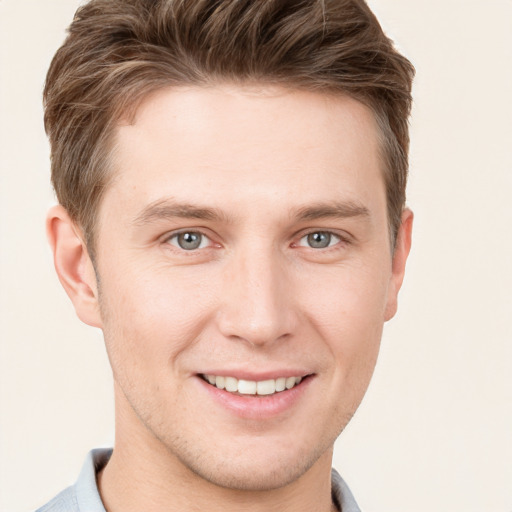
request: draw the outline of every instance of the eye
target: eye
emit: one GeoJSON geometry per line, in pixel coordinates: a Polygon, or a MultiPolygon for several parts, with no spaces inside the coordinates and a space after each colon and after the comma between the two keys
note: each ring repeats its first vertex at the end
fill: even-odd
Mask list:
{"type": "Polygon", "coordinates": [[[316,231],[318,232],[313,232],[306,235],[301,238],[298,245],[301,246],[306,246],[315,249],[322,249],[330,247],[335,245],[341,241],[340,237],[330,232],[324,231],[316,231]]]}
{"type": "Polygon", "coordinates": [[[188,251],[192,251],[197,249],[201,249],[207,247],[210,243],[209,239],[203,234],[199,232],[195,231],[187,231],[179,233],[173,235],[168,239],[168,243],[183,250],[188,251]]]}

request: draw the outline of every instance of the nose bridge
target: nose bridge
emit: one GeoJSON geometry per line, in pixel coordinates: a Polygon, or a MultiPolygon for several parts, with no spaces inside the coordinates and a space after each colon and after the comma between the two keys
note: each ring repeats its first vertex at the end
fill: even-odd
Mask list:
{"type": "Polygon", "coordinates": [[[243,339],[254,345],[267,344],[292,333],[295,324],[294,317],[290,283],[283,262],[282,256],[276,248],[261,243],[249,245],[240,249],[233,254],[227,267],[227,274],[225,279],[223,307],[220,313],[220,329],[225,336],[243,339]]]}

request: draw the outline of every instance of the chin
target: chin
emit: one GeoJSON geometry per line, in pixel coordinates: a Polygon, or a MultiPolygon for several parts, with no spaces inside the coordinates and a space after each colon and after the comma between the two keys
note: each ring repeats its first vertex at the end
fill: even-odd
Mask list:
{"type": "Polygon", "coordinates": [[[271,463],[267,466],[257,465],[250,463],[241,466],[238,460],[230,463],[227,461],[222,463],[213,471],[208,468],[203,467],[199,468],[191,468],[197,475],[215,485],[223,488],[248,492],[269,491],[285,487],[298,479],[309,470],[313,463],[304,461],[283,467],[279,465],[271,463]]]}
{"type": "Polygon", "coordinates": [[[211,454],[200,456],[196,453],[181,453],[179,457],[182,464],[196,475],[216,486],[227,489],[252,492],[277,490],[284,487],[298,480],[316,464],[326,463],[330,471],[331,462],[333,442],[318,443],[314,449],[309,442],[304,447],[290,446],[273,446],[270,442],[267,448],[257,447],[248,447],[242,448],[236,452],[211,454]]]}

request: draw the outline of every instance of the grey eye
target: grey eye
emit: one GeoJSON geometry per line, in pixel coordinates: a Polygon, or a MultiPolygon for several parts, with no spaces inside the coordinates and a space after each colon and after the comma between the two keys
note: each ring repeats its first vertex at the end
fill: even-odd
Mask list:
{"type": "Polygon", "coordinates": [[[316,231],[303,236],[300,240],[298,245],[303,247],[307,247],[315,249],[323,249],[328,248],[334,246],[339,243],[342,239],[337,235],[331,232],[327,231],[316,231]]]}
{"type": "Polygon", "coordinates": [[[315,248],[328,248],[331,243],[332,236],[331,233],[325,232],[315,232],[307,235],[307,243],[310,247],[315,248]]]}
{"type": "Polygon", "coordinates": [[[175,235],[169,240],[171,244],[180,248],[188,251],[197,249],[205,247],[207,244],[207,238],[202,234],[198,232],[183,232],[175,235]]]}

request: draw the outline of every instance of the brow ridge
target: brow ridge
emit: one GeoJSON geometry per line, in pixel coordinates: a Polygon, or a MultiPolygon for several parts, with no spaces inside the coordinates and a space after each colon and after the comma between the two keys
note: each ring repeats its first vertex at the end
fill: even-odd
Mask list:
{"type": "Polygon", "coordinates": [[[359,203],[352,201],[345,202],[321,203],[303,207],[298,209],[296,213],[297,220],[307,221],[328,218],[337,218],[341,219],[355,217],[370,217],[370,212],[367,207],[359,203]]]}
{"type": "Polygon", "coordinates": [[[212,221],[221,220],[226,220],[226,214],[215,208],[202,207],[186,203],[180,203],[168,198],[164,198],[151,203],[142,210],[134,219],[133,224],[138,225],[142,225],[161,220],[176,218],[187,218],[212,221]]]}
{"type": "MultiPolygon", "coordinates": [[[[186,218],[213,221],[230,220],[226,213],[216,208],[203,207],[187,203],[180,203],[168,198],[156,200],[144,208],[134,219],[133,224],[140,226],[160,220],[176,218],[186,218]]],[[[327,218],[336,218],[341,219],[355,217],[369,217],[370,213],[369,209],[363,205],[352,201],[344,202],[320,203],[302,207],[291,213],[292,217],[299,221],[306,221],[317,220],[327,218]]]]}

